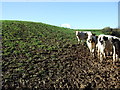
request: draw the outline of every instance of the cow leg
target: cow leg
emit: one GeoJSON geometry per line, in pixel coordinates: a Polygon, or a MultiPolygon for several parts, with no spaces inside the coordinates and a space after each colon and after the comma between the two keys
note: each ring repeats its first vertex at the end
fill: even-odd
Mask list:
{"type": "Polygon", "coordinates": [[[92,47],[93,57],[95,57],[96,53],[95,54],[96,48],[96,44],[94,43],[93,42],[92,47]]]}
{"type": "Polygon", "coordinates": [[[78,44],[80,44],[80,40],[78,36],[76,36],[78,40],[78,44]]]}
{"type": "Polygon", "coordinates": [[[100,49],[98,47],[98,52],[97,52],[99,59],[100,57],[100,49]]]}
{"type": "Polygon", "coordinates": [[[96,50],[92,49],[92,56],[95,57],[95,51],[96,50]]]}
{"type": "Polygon", "coordinates": [[[103,55],[104,54],[100,53],[100,62],[104,61],[103,60],[103,55]]]}
{"type": "Polygon", "coordinates": [[[106,58],[105,54],[105,50],[103,49],[101,49],[100,54],[100,60],[102,63],[104,57],[105,58],[106,58]]]}
{"type": "Polygon", "coordinates": [[[91,55],[93,55],[92,48],[90,44],[91,43],[87,43],[87,45],[89,49],[91,55]]]}
{"type": "Polygon", "coordinates": [[[104,51],[103,55],[104,59],[106,59],[106,55],[104,51]]]}
{"type": "Polygon", "coordinates": [[[115,64],[116,58],[116,53],[114,45],[113,47],[113,64],[115,64]]]}
{"type": "Polygon", "coordinates": [[[114,53],[113,55],[113,63],[115,63],[116,59],[116,55],[114,53]]]}
{"type": "Polygon", "coordinates": [[[120,60],[119,59],[119,57],[116,53],[116,61],[120,60]]]}
{"type": "Polygon", "coordinates": [[[119,60],[119,56],[115,53],[113,56],[113,64],[115,64],[115,62],[119,60]]]}

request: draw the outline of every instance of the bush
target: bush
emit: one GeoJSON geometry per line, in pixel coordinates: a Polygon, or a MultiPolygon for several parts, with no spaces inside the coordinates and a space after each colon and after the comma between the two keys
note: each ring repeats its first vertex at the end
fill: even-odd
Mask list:
{"type": "Polygon", "coordinates": [[[109,27],[106,27],[102,29],[102,32],[105,34],[110,34],[111,36],[112,32],[113,29],[109,27]]]}
{"type": "Polygon", "coordinates": [[[102,32],[105,34],[115,36],[120,37],[120,29],[116,28],[115,29],[108,27],[106,27],[102,29],[102,32]]]}
{"type": "Polygon", "coordinates": [[[120,29],[113,29],[112,34],[111,35],[115,36],[120,37],[120,29]]]}

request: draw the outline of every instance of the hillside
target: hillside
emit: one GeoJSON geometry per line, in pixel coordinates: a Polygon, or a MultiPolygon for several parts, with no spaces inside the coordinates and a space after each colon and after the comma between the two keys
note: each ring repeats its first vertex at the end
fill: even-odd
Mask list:
{"type": "Polygon", "coordinates": [[[41,88],[45,89],[52,88],[58,89],[59,88],[120,88],[119,77],[119,65],[113,65],[111,59],[106,60],[102,63],[101,64],[97,58],[95,58],[91,57],[87,47],[82,45],[77,45],[77,40],[75,36],[75,32],[73,30],[50,25],[42,23],[31,22],[21,21],[11,21],[7,20],[9,21],[2,21],[2,60],[3,82],[3,89],[8,89],[37,88],[41,88]]]}
{"type": "MultiPolygon", "coordinates": [[[[37,45],[38,47],[42,47],[46,48],[47,47],[49,49],[47,46],[50,45],[57,46],[59,47],[61,45],[57,45],[57,41],[58,42],[66,44],[67,41],[74,42],[75,38],[74,35],[73,30],[68,29],[66,28],[62,28],[55,26],[53,26],[41,23],[26,22],[20,21],[4,21],[2,26],[4,30],[3,33],[4,37],[3,35],[4,42],[6,40],[10,40],[14,41],[19,40],[23,41],[24,43],[27,41],[28,41],[27,44],[31,44],[31,46],[33,46],[37,45]]],[[[52,48],[56,48],[58,47],[54,47],[52,48]]]]}

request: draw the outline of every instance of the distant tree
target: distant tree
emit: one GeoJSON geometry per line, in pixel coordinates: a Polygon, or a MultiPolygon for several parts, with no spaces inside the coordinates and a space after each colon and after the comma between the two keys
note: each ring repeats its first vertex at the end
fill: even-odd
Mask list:
{"type": "Polygon", "coordinates": [[[114,28],[111,35],[115,36],[120,37],[120,29],[115,28],[115,30],[114,28]]]}
{"type": "Polygon", "coordinates": [[[120,37],[120,29],[116,28],[113,28],[115,29],[108,27],[106,27],[102,29],[102,32],[105,34],[115,36],[120,37]]]}
{"type": "Polygon", "coordinates": [[[105,34],[110,34],[111,36],[113,29],[109,27],[106,27],[102,29],[102,32],[105,34]]]}

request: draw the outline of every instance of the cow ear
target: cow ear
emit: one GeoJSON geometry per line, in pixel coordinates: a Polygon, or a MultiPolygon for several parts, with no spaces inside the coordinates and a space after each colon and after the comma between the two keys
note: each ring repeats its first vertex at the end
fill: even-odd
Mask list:
{"type": "Polygon", "coordinates": [[[85,35],[88,39],[88,34],[86,33],[85,34],[85,35]]]}
{"type": "Polygon", "coordinates": [[[112,41],[113,43],[117,41],[117,39],[112,38],[112,41]]]}
{"type": "Polygon", "coordinates": [[[104,36],[103,38],[105,41],[109,40],[107,39],[109,38],[104,36]]]}
{"type": "Polygon", "coordinates": [[[114,44],[114,40],[112,36],[112,41],[114,44]]]}
{"type": "Polygon", "coordinates": [[[97,34],[92,34],[94,36],[97,34]]]}
{"type": "Polygon", "coordinates": [[[86,36],[89,34],[85,33],[85,37],[86,36]]]}
{"type": "Polygon", "coordinates": [[[98,38],[98,36],[95,37],[98,38]]]}

